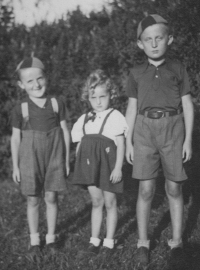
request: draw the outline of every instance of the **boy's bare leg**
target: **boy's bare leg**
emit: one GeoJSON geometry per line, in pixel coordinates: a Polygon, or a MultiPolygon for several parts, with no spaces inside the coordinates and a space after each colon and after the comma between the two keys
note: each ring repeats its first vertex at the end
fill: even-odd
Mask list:
{"type": "Polygon", "coordinates": [[[153,199],[155,191],[155,179],[150,179],[152,180],[146,180],[140,181],[139,186],[139,190],[137,204],[136,208],[137,214],[138,232],[139,236],[139,240],[143,241],[147,241],[148,239],[148,226],[151,208],[152,199],[153,199]]]}
{"type": "Polygon", "coordinates": [[[27,199],[27,214],[28,222],[30,233],[30,246],[28,251],[26,255],[27,259],[31,261],[32,262],[39,262],[40,260],[40,236],[38,231],[39,219],[39,206],[40,198],[36,196],[28,196],[27,199]]]}
{"type": "Polygon", "coordinates": [[[27,215],[29,227],[30,233],[32,235],[38,233],[39,215],[39,197],[35,196],[28,196],[27,199],[27,215]]]}
{"type": "Polygon", "coordinates": [[[117,224],[117,205],[116,194],[114,193],[104,191],[105,205],[107,214],[106,225],[107,231],[106,235],[106,239],[114,239],[115,232],[117,224]]]}
{"type": "Polygon", "coordinates": [[[40,200],[39,197],[35,196],[28,196],[27,199],[27,214],[28,222],[30,233],[30,246],[28,251],[26,255],[28,260],[33,261],[31,262],[39,260],[40,252],[40,247],[39,249],[40,243],[40,236],[38,231],[39,219],[39,204],[40,200]]]}
{"type": "MultiPolygon", "coordinates": [[[[47,220],[48,234],[49,235],[55,235],[56,226],[58,211],[57,193],[58,192],[53,192],[47,191],[49,192],[45,192],[46,211],[47,220]]],[[[54,242],[53,239],[52,242],[54,242]]]]}
{"type": "Polygon", "coordinates": [[[168,180],[166,179],[165,187],[167,196],[169,200],[169,205],[171,218],[172,228],[172,241],[175,242],[180,243],[182,237],[183,221],[183,205],[182,184],[168,180]]]}

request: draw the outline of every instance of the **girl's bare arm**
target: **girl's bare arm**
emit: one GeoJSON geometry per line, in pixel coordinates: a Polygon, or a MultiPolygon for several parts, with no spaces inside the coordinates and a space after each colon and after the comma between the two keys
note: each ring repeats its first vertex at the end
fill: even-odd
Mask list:
{"type": "Polygon", "coordinates": [[[121,135],[116,137],[117,147],[116,160],[115,167],[112,172],[110,177],[110,181],[113,183],[116,183],[121,181],[122,177],[122,169],[124,158],[125,148],[124,139],[124,135],[121,135]]]}

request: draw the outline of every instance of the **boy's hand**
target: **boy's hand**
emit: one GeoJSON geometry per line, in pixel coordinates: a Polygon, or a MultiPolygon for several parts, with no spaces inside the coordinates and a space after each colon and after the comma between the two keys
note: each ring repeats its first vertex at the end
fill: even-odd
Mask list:
{"type": "Polygon", "coordinates": [[[190,141],[188,142],[189,141],[185,141],[183,145],[182,156],[183,160],[183,164],[184,163],[190,160],[192,156],[192,146],[190,141]]]}
{"type": "Polygon", "coordinates": [[[114,184],[120,182],[122,179],[122,170],[117,168],[114,168],[112,172],[110,177],[110,181],[114,184]]]}
{"type": "Polygon", "coordinates": [[[20,177],[20,173],[19,168],[15,169],[13,171],[12,178],[13,176],[13,181],[17,184],[19,184],[21,182],[20,177]]]}
{"type": "Polygon", "coordinates": [[[134,155],[134,148],[132,144],[130,144],[126,146],[126,159],[129,164],[133,165],[134,155]]]}

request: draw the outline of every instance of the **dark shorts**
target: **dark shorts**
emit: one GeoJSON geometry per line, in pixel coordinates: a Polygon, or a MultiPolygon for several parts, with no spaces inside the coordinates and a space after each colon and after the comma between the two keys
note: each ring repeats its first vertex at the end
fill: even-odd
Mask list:
{"type": "Polygon", "coordinates": [[[63,134],[61,129],[62,128],[58,127],[53,129],[48,132],[44,132],[29,130],[23,131],[23,135],[19,153],[20,161],[21,190],[24,195],[40,195],[42,191],[60,191],[66,189],[66,180],[65,157],[65,150],[63,134]]]}
{"type": "Polygon", "coordinates": [[[134,157],[133,172],[132,177],[141,180],[155,179],[158,175],[160,164],[162,164],[162,166],[165,178],[172,181],[182,181],[187,179],[187,176],[183,167],[182,154],[182,148],[184,140],[184,125],[183,118],[182,114],[170,117],[165,117],[158,119],[151,119],[146,117],[142,115],[138,115],[136,121],[133,140],[134,140],[134,157]]]}

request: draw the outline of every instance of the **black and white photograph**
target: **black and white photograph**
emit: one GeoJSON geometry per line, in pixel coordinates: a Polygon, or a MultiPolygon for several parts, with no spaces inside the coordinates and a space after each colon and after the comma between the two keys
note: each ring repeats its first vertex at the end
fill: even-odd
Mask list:
{"type": "Polygon", "coordinates": [[[200,46],[200,0],[0,0],[0,270],[200,270],[200,46]]]}

